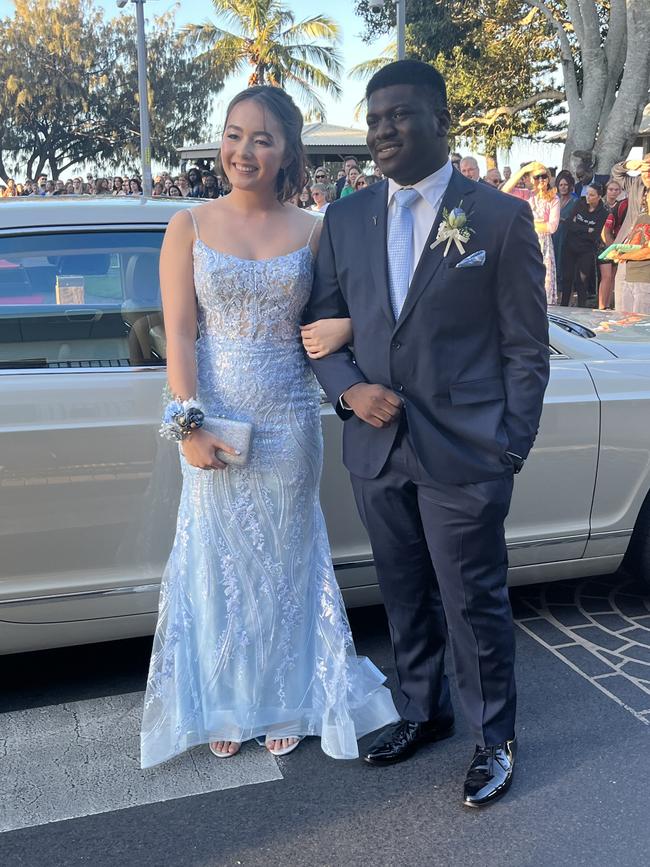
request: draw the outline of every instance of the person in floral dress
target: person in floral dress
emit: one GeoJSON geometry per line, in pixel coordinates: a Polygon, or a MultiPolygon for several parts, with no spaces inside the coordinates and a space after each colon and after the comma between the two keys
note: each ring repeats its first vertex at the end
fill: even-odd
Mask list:
{"type": "Polygon", "coordinates": [[[528,201],[533,212],[535,228],[538,236],[546,270],[545,286],[547,302],[550,306],[558,303],[556,264],[552,237],[558,227],[560,220],[560,201],[550,182],[550,175],[547,167],[536,161],[525,165],[508,180],[502,188],[502,192],[513,195],[528,201]],[[523,179],[527,186],[517,186],[523,179]]]}

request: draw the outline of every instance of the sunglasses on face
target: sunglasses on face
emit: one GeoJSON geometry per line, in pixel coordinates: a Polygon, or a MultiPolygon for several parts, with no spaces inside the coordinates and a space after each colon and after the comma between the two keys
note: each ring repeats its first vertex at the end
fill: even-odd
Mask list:
{"type": "Polygon", "coordinates": [[[366,181],[360,181],[355,184],[355,188],[359,188],[368,186],[366,181]]]}
{"type": "Polygon", "coordinates": [[[536,180],[548,179],[548,175],[544,173],[545,174],[536,174],[532,177],[536,180]]]}

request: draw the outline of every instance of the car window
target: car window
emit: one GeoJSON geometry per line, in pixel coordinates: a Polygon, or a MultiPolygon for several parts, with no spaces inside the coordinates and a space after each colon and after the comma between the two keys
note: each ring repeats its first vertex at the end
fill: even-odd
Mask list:
{"type": "Polygon", "coordinates": [[[0,369],[108,367],[123,367],[164,364],[166,353],[160,301],[158,267],[163,231],[134,231],[130,230],[36,234],[0,238],[0,369]]]}
{"type": "Polygon", "coordinates": [[[555,315],[549,315],[549,320],[565,331],[571,334],[588,339],[594,337],[593,331],[585,325],[578,322],[555,315]]]}

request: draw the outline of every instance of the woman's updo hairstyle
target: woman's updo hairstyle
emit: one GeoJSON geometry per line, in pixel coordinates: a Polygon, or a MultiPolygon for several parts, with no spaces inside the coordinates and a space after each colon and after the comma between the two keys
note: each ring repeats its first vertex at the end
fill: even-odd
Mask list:
{"type": "Polygon", "coordinates": [[[263,110],[271,112],[281,125],[285,139],[286,156],[288,160],[286,167],[279,170],[277,181],[277,197],[282,203],[301,193],[307,181],[306,157],[302,140],[303,116],[292,99],[283,89],[272,86],[252,86],[242,91],[231,100],[226,113],[225,130],[230,115],[235,106],[248,99],[252,99],[262,106],[263,110]]]}

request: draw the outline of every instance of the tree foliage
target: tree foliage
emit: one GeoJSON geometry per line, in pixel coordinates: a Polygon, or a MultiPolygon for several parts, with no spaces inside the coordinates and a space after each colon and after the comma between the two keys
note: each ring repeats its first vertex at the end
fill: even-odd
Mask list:
{"type": "MultiPolygon", "coordinates": [[[[598,170],[605,173],[629,152],[638,132],[643,110],[650,97],[650,2],[646,0],[407,0],[407,53],[437,66],[446,77],[456,130],[483,145],[488,154],[498,146],[507,146],[515,135],[533,136],[539,131],[567,126],[559,104],[565,99],[569,112],[564,164],[568,166],[573,149],[593,151],[598,170]],[[556,89],[553,78],[557,69],[564,82],[556,89]]],[[[395,24],[394,6],[388,3],[379,15],[370,12],[368,0],[357,0],[357,10],[366,23],[366,41],[388,32],[395,24]]]]}
{"type": "MultiPolygon", "coordinates": [[[[45,170],[54,179],[70,167],[89,162],[111,166],[136,166],[139,152],[135,19],[127,14],[108,21],[91,0],[16,0],[15,14],[0,21],[0,101],[0,176],[7,179],[6,154],[16,154],[25,164],[24,175],[34,177],[45,170]]],[[[155,19],[147,39],[153,157],[170,162],[177,161],[173,148],[188,139],[200,139],[206,132],[206,100],[223,82],[214,73],[208,81],[199,64],[176,35],[172,14],[155,19]]]]}
{"type": "MultiPolygon", "coordinates": [[[[554,59],[553,47],[545,23],[527,14],[524,4],[515,0],[409,0],[407,4],[406,55],[434,64],[446,79],[450,109],[454,124],[453,133],[471,141],[492,157],[498,147],[509,147],[514,137],[520,135],[533,136],[546,127],[563,95],[548,82],[554,59]]],[[[389,4],[378,14],[370,12],[368,0],[359,0],[357,10],[366,23],[365,39],[369,41],[390,30],[395,24],[395,7],[389,4]]]]}
{"type": "MultiPolygon", "coordinates": [[[[197,57],[177,29],[174,12],[170,11],[154,18],[147,32],[147,58],[152,158],[171,166],[179,163],[175,148],[181,145],[196,143],[213,137],[215,131],[209,127],[210,101],[223,87],[226,72],[215,67],[209,75],[203,62],[197,57]]],[[[116,101],[115,127],[129,131],[124,141],[122,156],[134,164],[139,158],[139,107],[137,81],[137,56],[135,36],[135,17],[123,14],[113,22],[116,40],[124,46],[112,75],[115,91],[120,96],[116,101]]]]}
{"type": "MultiPolygon", "coordinates": [[[[89,0],[71,0],[63,5],[50,0],[16,0],[15,15],[0,22],[0,80],[5,84],[0,90],[0,125],[2,150],[23,151],[27,158],[27,176],[34,177],[48,166],[54,178],[65,168],[90,159],[105,159],[114,152],[116,135],[107,122],[102,108],[111,98],[111,53],[107,48],[108,29],[101,12],[95,9],[89,0]]],[[[0,165],[0,174],[6,174],[0,165]]]]}
{"type": "Polygon", "coordinates": [[[571,153],[576,149],[593,152],[598,172],[607,173],[613,164],[626,156],[636,137],[644,108],[650,97],[650,3],[646,0],[524,0],[525,5],[545,21],[553,38],[559,64],[562,70],[569,116],[564,164],[569,165],[571,153]]]}
{"type": "Polygon", "coordinates": [[[320,14],[297,22],[292,11],[278,0],[211,0],[218,23],[190,24],[185,29],[186,38],[191,45],[201,50],[199,57],[208,67],[228,76],[240,73],[247,67],[251,68],[249,86],[266,84],[284,88],[295,93],[298,100],[311,112],[324,117],[325,109],[317,90],[336,96],[341,94],[339,80],[342,73],[341,57],[338,48],[341,38],[340,26],[332,19],[320,14]]]}

